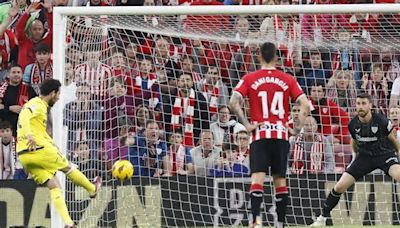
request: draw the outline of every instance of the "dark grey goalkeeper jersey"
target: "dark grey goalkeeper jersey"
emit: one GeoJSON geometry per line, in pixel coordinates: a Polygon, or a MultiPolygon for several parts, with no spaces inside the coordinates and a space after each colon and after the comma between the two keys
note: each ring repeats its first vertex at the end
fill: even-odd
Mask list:
{"type": "Polygon", "coordinates": [[[352,138],[356,140],[357,142],[358,153],[363,154],[367,154],[371,156],[379,156],[388,154],[396,152],[388,138],[388,136],[393,129],[393,127],[390,121],[384,115],[376,113],[372,113],[372,120],[368,123],[362,123],[357,116],[353,118],[348,125],[348,128],[351,134],[352,138]]]}

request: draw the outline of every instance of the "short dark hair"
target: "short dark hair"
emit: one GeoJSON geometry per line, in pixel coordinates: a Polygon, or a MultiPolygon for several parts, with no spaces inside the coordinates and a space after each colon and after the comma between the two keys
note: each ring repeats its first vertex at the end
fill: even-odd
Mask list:
{"type": "Polygon", "coordinates": [[[372,103],[372,99],[371,95],[365,92],[360,92],[362,93],[357,94],[357,98],[366,99],[368,99],[369,102],[372,103]]]}
{"type": "Polygon", "coordinates": [[[12,129],[13,129],[13,128],[10,122],[8,121],[3,120],[5,121],[0,121],[0,129],[9,129],[7,128],[12,129]]]}
{"type": "Polygon", "coordinates": [[[16,67],[21,68],[19,69],[23,69],[22,66],[16,63],[13,63],[10,67],[9,69],[16,67]]]}
{"type": "Polygon", "coordinates": [[[273,43],[269,42],[265,42],[267,43],[263,43],[260,48],[261,52],[261,55],[263,59],[266,63],[271,63],[269,62],[273,61],[276,56],[276,47],[273,43]]]}
{"type": "Polygon", "coordinates": [[[50,46],[47,44],[43,42],[42,42],[38,44],[34,47],[34,53],[50,53],[50,46]]]}
{"type": "Polygon", "coordinates": [[[218,108],[218,112],[219,112],[223,109],[225,108],[228,109],[229,112],[232,113],[231,110],[231,108],[229,106],[225,105],[220,105],[218,108]]]}
{"type": "Polygon", "coordinates": [[[224,143],[222,146],[222,151],[230,150],[234,150],[239,151],[239,146],[235,144],[228,143],[224,143]]]}
{"type": "Polygon", "coordinates": [[[55,79],[48,79],[44,81],[43,82],[40,87],[40,94],[44,96],[48,95],[52,92],[55,91],[57,93],[59,90],[61,86],[61,84],[59,80],[55,79]]]}

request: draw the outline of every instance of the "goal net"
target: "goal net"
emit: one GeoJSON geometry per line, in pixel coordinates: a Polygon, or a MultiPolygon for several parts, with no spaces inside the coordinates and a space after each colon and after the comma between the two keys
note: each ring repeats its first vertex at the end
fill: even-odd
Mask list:
{"type": "MultiPolygon", "coordinates": [[[[400,75],[399,54],[400,5],[305,5],[271,6],[148,7],[136,8],[123,7],[55,8],[55,29],[54,63],[56,75],[63,81],[63,94],[55,111],[54,136],[69,158],[90,178],[101,174],[105,185],[96,199],[90,200],[84,190],[65,181],[65,194],[73,219],[82,227],[176,227],[247,226],[251,215],[248,190],[250,186],[248,148],[251,138],[227,107],[232,90],[244,75],[261,67],[258,60],[259,45],[267,41],[275,43],[278,48],[278,68],[294,76],[312,101],[314,109],[300,135],[290,137],[291,152],[288,156],[288,181],[290,201],[287,210],[286,224],[298,226],[311,224],[320,211],[326,195],[351,161],[350,136],[346,125],[355,113],[355,97],[362,90],[372,95],[376,112],[385,113],[398,126],[399,108],[389,108],[389,104],[398,107],[396,96],[390,96],[395,80],[400,75]],[[112,163],[122,159],[130,160],[135,168],[134,177],[123,182],[113,179],[111,175],[112,163]]],[[[338,225],[356,225],[399,224],[398,185],[379,171],[374,171],[358,182],[342,197],[329,222],[338,225]]],[[[264,187],[265,191],[261,214],[264,225],[272,225],[276,218],[272,179],[266,178],[264,187]]],[[[292,104],[291,120],[296,124],[296,105],[292,104]]],[[[245,114],[251,117],[252,111],[244,104],[245,114]]],[[[55,214],[52,219],[55,223],[58,219],[55,214]]]]}

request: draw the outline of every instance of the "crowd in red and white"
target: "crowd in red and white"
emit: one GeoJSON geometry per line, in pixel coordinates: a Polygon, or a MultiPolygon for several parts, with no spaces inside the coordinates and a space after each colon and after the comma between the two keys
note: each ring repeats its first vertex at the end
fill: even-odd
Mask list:
{"type": "MultiPolygon", "coordinates": [[[[112,163],[120,159],[129,159],[135,166],[135,175],[153,176],[198,175],[205,176],[232,177],[249,175],[248,149],[252,135],[236,120],[229,107],[230,94],[243,76],[260,68],[258,57],[260,40],[273,40],[278,48],[279,63],[276,67],[293,76],[309,97],[313,110],[300,134],[290,137],[291,147],[289,172],[293,174],[342,172],[351,159],[350,140],[347,124],[355,114],[355,98],[358,92],[365,91],[372,95],[375,111],[387,114],[397,126],[396,131],[400,132],[398,100],[400,93],[400,54],[378,38],[385,37],[386,41],[394,41],[399,38],[400,19],[399,15],[369,14],[306,14],[302,15],[210,16],[196,16],[174,17],[147,16],[142,18],[143,22],[154,29],[165,26],[178,26],[187,34],[209,34],[211,38],[207,39],[202,36],[168,36],[125,29],[91,27],[93,18],[71,17],[67,24],[64,90],[62,94],[65,103],[63,123],[68,129],[67,152],[79,165],[104,170],[104,176],[109,175],[112,163]],[[226,40],[214,39],[219,33],[231,38],[226,40]]],[[[0,26],[0,137],[2,142],[0,152],[0,179],[26,178],[13,146],[18,116],[24,103],[39,94],[40,83],[53,77],[52,49],[53,33],[52,11],[54,7],[74,5],[89,7],[184,5],[194,7],[198,5],[259,5],[397,3],[397,0],[374,1],[362,0],[310,0],[306,1],[284,0],[104,0],[76,1],[58,0],[27,3],[21,0],[16,0],[0,6],[7,13],[0,26]]],[[[291,121],[296,122],[296,104],[293,108],[291,121]]],[[[247,115],[251,115],[250,107],[245,103],[244,108],[247,115]]]]}

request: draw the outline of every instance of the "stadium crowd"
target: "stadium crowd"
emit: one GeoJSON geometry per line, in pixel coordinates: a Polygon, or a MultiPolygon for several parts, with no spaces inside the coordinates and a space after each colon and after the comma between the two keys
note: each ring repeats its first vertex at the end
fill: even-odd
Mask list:
{"type": "MultiPolygon", "coordinates": [[[[288,172],[292,174],[319,173],[342,173],[351,159],[350,136],[346,125],[355,114],[355,96],[361,91],[366,91],[372,95],[376,112],[388,115],[398,131],[400,110],[398,104],[400,92],[400,78],[399,51],[384,42],[398,39],[400,20],[399,15],[367,14],[347,15],[322,14],[301,16],[261,15],[244,17],[220,16],[174,18],[176,24],[189,33],[199,28],[210,34],[220,31],[232,31],[231,39],[226,42],[165,36],[124,29],[109,29],[105,35],[100,28],[90,27],[90,18],[74,17],[68,20],[66,41],[65,88],[62,92],[65,104],[63,120],[67,134],[67,152],[70,159],[90,178],[100,174],[108,180],[112,165],[116,160],[127,159],[133,163],[135,176],[158,176],[193,175],[223,177],[249,176],[248,150],[253,136],[230,114],[229,101],[232,90],[244,75],[259,68],[257,39],[277,41],[280,69],[294,76],[309,98],[313,109],[300,134],[290,136],[291,149],[288,172]]],[[[0,4],[0,135],[1,139],[0,158],[0,179],[24,179],[29,178],[19,163],[15,148],[18,115],[24,103],[38,95],[40,82],[53,77],[52,52],[52,8],[70,5],[88,6],[177,5],[328,4],[397,3],[397,0],[337,0],[296,1],[286,0],[173,0],[103,0],[77,1],[59,0],[35,2],[16,0],[0,4]]],[[[154,28],[171,23],[171,17],[143,17],[143,22],[154,28]]],[[[300,107],[293,103],[291,117],[293,124],[287,128],[295,128],[300,107]]],[[[48,131],[52,133],[51,116],[49,112],[48,131]]],[[[252,114],[245,104],[247,115],[252,114]]]]}

